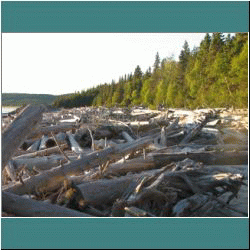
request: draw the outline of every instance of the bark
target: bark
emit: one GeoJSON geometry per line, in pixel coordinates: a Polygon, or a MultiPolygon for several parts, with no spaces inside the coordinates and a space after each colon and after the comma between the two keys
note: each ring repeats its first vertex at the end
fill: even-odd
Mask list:
{"type": "Polygon", "coordinates": [[[27,136],[41,120],[42,118],[42,114],[46,107],[42,106],[27,106],[16,118],[3,132],[2,137],[2,170],[6,165],[7,163],[15,153],[16,151],[21,145],[24,141],[27,136]]]}

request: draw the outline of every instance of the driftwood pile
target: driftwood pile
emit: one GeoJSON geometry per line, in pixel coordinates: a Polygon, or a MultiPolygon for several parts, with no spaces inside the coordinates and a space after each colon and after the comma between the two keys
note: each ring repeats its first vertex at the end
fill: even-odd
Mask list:
{"type": "Polygon", "coordinates": [[[223,217],[248,216],[247,210],[231,204],[243,188],[247,190],[248,170],[248,118],[248,111],[219,109],[187,110],[170,109],[163,111],[143,109],[139,107],[131,109],[115,109],[87,107],[49,111],[42,106],[28,106],[18,112],[3,118],[2,131],[2,216],[38,217],[210,217],[223,217]]]}

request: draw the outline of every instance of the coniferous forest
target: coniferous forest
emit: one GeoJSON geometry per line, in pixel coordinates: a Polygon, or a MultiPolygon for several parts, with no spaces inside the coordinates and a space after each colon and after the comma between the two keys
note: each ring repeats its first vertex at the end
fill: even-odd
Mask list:
{"type": "Polygon", "coordinates": [[[172,58],[161,58],[157,51],[152,69],[151,66],[143,73],[139,65],[135,68],[134,72],[120,77],[118,82],[113,81],[110,83],[101,84],[96,87],[69,95],[60,96],[54,101],[54,106],[68,108],[84,106],[103,106],[110,107],[115,106],[126,107],[138,105],[143,105],[152,109],[162,106],[169,108],[200,108],[227,107],[244,108],[248,107],[248,33],[237,33],[233,36],[217,32],[210,34],[204,34],[204,39],[201,41],[200,46],[190,50],[189,44],[185,41],[177,62],[172,58]]]}

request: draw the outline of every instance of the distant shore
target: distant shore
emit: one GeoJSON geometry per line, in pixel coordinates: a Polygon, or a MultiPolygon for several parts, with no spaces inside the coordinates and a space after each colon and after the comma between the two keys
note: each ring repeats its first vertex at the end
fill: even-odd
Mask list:
{"type": "Polygon", "coordinates": [[[18,106],[2,106],[1,110],[2,114],[6,114],[16,110],[16,109],[20,107],[18,106]]]}

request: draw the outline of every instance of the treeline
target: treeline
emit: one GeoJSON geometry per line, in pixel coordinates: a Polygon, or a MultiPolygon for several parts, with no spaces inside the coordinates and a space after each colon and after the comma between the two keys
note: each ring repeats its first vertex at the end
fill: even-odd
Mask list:
{"type": "Polygon", "coordinates": [[[248,33],[236,33],[234,37],[229,34],[225,37],[223,33],[216,32],[211,35],[207,33],[201,43],[191,51],[186,40],[177,62],[172,58],[167,58],[161,59],[157,51],[154,64],[144,74],[138,65],[133,73],[120,77],[118,82],[105,83],[90,89],[66,96],[62,96],[56,99],[54,103],[55,107],[65,107],[65,108],[94,105],[95,106],[122,106],[143,105],[152,108],[156,108],[160,106],[171,107],[189,108],[222,107],[231,106],[241,108],[248,107],[248,33]]]}

